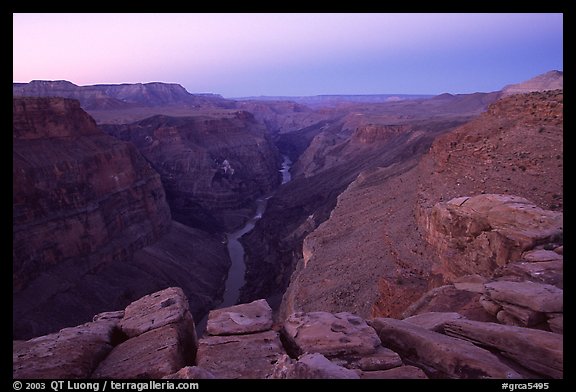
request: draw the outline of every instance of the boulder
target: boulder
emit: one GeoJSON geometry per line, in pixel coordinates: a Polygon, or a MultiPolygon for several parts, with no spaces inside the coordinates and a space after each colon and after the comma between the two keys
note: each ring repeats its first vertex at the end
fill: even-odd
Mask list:
{"type": "MultiPolygon", "coordinates": [[[[530,327],[535,326],[541,323],[546,320],[545,314],[541,312],[537,312],[531,309],[525,307],[513,305],[514,304],[503,303],[501,312],[505,312],[511,319],[505,316],[501,315],[500,317],[506,317],[507,320],[513,320],[511,325],[526,327],[530,327]]],[[[505,324],[510,324],[507,322],[502,322],[505,324]]]]}
{"type": "Polygon", "coordinates": [[[262,379],[272,373],[274,366],[280,357],[285,354],[278,332],[270,331],[261,332],[244,335],[210,336],[200,339],[197,355],[197,365],[212,373],[216,378],[231,379],[262,379]]]}
{"type": "Polygon", "coordinates": [[[272,310],[265,299],[261,299],[246,304],[242,304],[226,308],[213,310],[209,312],[206,331],[210,335],[221,335],[244,334],[265,331],[271,329],[273,323],[272,316],[272,310]]]}
{"type": "Polygon", "coordinates": [[[126,307],[123,319],[120,322],[120,326],[123,332],[129,337],[133,337],[154,329],[159,328],[172,323],[178,323],[182,322],[195,324],[189,310],[188,300],[180,287],[170,287],[170,288],[147,295],[132,303],[126,307]]]}
{"type": "Polygon", "coordinates": [[[403,319],[403,321],[411,323],[432,331],[438,332],[442,332],[444,324],[449,321],[465,318],[465,317],[458,313],[454,312],[426,312],[428,313],[423,313],[403,319]]]}
{"type": "Polygon", "coordinates": [[[181,369],[175,373],[162,377],[162,379],[215,379],[214,375],[208,371],[198,366],[186,366],[181,369]]]}
{"type": "Polygon", "coordinates": [[[365,371],[360,374],[360,379],[428,379],[427,375],[419,368],[414,366],[407,365],[393,368],[388,370],[374,371],[365,371]]]}
{"type": "Polygon", "coordinates": [[[283,333],[290,347],[298,354],[309,353],[320,353],[329,358],[373,354],[380,345],[380,340],[375,332],[363,319],[348,312],[333,313],[323,312],[312,312],[308,313],[294,313],[287,318],[283,326],[283,333]]]}
{"type": "Polygon", "coordinates": [[[561,212],[541,209],[526,199],[516,196],[496,194],[482,194],[477,196],[455,198],[447,202],[437,203],[432,209],[425,228],[427,241],[435,247],[442,263],[442,273],[450,279],[467,274],[477,274],[488,276],[498,267],[519,259],[524,251],[534,248],[537,244],[561,238],[563,230],[563,216],[561,212]]]}
{"type": "Polygon", "coordinates": [[[519,364],[526,368],[548,377],[557,378],[563,378],[563,339],[562,335],[550,332],[533,329],[467,320],[454,320],[445,324],[445,333],[450,336],[458,337],[499,351],[505,356],[512,359],[519,364]]]}
{"type": "Polygon", "coordinates": [[[511,304],[522,306],[538,312],[563,312],[563,290],[551,285],[531,282],[522,282],[496,281],[485,284],[485,293],[490,299],[499,303],[505,302],[511,304]]]}
{"type": "Polygon", "coordinates": [[[467,379],[488,378],[511,379],[522,378],[522,375],[501,361],[496,355],[469,342],[440,334],[405,321],[387,318],[377,318],[370,322],[382,341],[383,345],[399,353],[404,360],[416,365],[437,378],[448,378],[467,379]]]}
{"type": "Polygon", "coordinates": [[[361,377],[353,370],[347,369],[332,362],[321,354],[317,353],[303,354],[297,361],[292,360],[286,356],[281,359],[277,364],[270,378],[291,379],[357,379],[361,377]]]}
{"type": "Polygon", "coordinates": [[[495,271],[494,277],[504,277],[508,280],[514,280],[511,278],[516,278],[521,281],[528,281],[547,284],[555,286],[561,289],[563,288],[563,261],[559,260],[554,261],[534,262],[516,262],[510,263],[502,267],[495,271]]]}
{"type": "Polygon", "coordinates": [[[13,379],[84,379],[89,377],[98,364],[112,349],[114,335],[117,330],[118,319],[104,319],[69,328],[63,329],[56,333],[47,335],[24,341],[13,341],[13,379]]]}
{"type": "Polygon", "coordinates": [[[98,366],[91,377],[95,378],[134,379],[157,379],[176,372],[183,367],[193,363],[196,346],[196,337],[193,323],[170,323],[158,328],[152,329],[128,340],[115,347],[110,353],[98,366]]]}

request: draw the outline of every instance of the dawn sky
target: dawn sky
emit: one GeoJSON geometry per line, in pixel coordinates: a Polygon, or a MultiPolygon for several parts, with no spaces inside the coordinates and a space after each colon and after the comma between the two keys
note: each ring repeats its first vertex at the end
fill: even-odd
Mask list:
{"type": "Polygon", "coordinates": [[[520,82],[553,69],[563,70],[563,14],[555,14],[286,14],[49,14],[13,14],[13,82],[27,82],[34,80],[67,80],[79,85],[107,83],[169,82],[182,84],[190,93],[212,92],[228,97],[267,95],[368,94],[388,93],[425,94],[486,92],[498,90],[507,84],[520,82]]]}

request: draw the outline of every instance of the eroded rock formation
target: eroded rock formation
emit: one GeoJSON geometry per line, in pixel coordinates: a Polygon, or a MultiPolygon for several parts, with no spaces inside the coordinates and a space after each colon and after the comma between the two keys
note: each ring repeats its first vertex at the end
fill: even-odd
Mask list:
{"type": "Polygon", "coordinates": [[[132,145],[114,138],[99,130],[77,101],[59,98],[13,98],[13,332],[15,338],[28,338],[87,321],[97,312],[120,309],[134,299],[177,283],[185,289],[187,296],[194,299],[194,312],[199,318],[221,298],[229,261],[227,252],[219,237],[172,222],[160,177],[132,145]]]}
{"type": "Polygon", "coordinates": [[[215,232],[229,230],[240,226],[251,214],[252,208],[251,203],[258,197],[274,189],[281,180],[278,171],[281,164],[280,156],[263,128],[256,123],[251,113],[240,111],[229,111],[212,116],[174,117],[156,116],[128,125],[102,127],[108,132],[121,139],[132,142],[152,164],[161,176],[174,219],[187,225],[215,232]]]}
{"type": "Polygon", "coordinates": [[[172,287],[143,297],[121,311],[96,315],[92,322],[42,337],[13,343],[13,377],[18,378],[210,379],[401,379],[452,378],[539,379],[563,377],[563,358],[562,335],[536,329],[469,320],[458,313],[426,313],[403,320],[380,318],[365,320],[351,313],[314,312],[291,314],[287,320],[273,325],[269,307],[264,299],[211,312],[207,329],[213,333],[197,339],[192,316],[188,309],[188,301],[180,287],[172,287]]]}

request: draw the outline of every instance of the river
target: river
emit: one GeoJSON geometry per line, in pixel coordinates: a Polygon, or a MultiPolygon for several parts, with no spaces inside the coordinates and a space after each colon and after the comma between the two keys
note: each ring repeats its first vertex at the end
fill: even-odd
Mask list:
{"type": "MultiPolygon", "coordinates": [[[[227,233],[227,246],[231,262],[231,264],[225,284],[225,290],[222,302],[215,308],[218,309],[232,306],[237,304],[241,288],[245,282],[245,272],[246,268],[244,260],[245,253],[243,246],[239,240],[243,235],[249,232],[254,228],[256,223],[264,214],[268,200],[274,195],[270,194],[256,200],[256,208],[255,215],[241,228],[231,233],[227,233]]],[[[284,155],[281,171],[283,185],[291,180],[291,175],[289,171],[292,163],[288,157],[284,155]]],[[[207,320],[207,314],[197,325],[197,333],[199,337],[203,334],[207,320]]]]}

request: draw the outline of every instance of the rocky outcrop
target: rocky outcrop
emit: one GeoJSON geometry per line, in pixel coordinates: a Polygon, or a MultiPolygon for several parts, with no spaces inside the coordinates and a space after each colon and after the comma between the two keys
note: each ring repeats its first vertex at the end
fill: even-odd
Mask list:
{"type": "Polygon", "coordinates": [[[228,230],[241,226],[252,214],[251,203],[258,197],[274,189],[281,181],[278,171],[281,161],[279,154],[264,130],[248,112],[230,111],[211,116],[198,115],[191,117],[181,117],[155,116],[129,125],[103,126],[106,131],[120,139],[132,142],[152,164],[161,176],[174,219],[184,224],[214,232],[228,230]]]}
{"type": "Polygon", "coordinates": [[[13,341],[13,378],[50,378],[54,379],[75,378],[82,379],[89,378],[96,367],[111,351],[117,337],[116,331],[119,319],[116,317],[106,318],[95,316],[96,321],[73,327],[63,329],[56,333],[39,337],[26,341],[13,341]]]}
{"type": "Polygon", "coordinates": [[[119,329],[128,340],[116,346],[97,367],[92,375],[93,378],[159,378],[174,373],[186,365],[193,363],[198,343],[193,318],[189,311],[187,299],[181,288],[169,288],[162,291],[148,295],[132,303],[125,309],[124,314],[118,325],[119,329]]]}
{"type": "Polygon", "coordinates": [[[444,329],[447,335],[464,339],[489,348],[498,350],[502,355],[512,359],[526,368],[551,378],[563,378],[563,339],[561,335],[549,332],[526,328],[522,328],[491,323],[485,323],[468,320],[454,320],[446,323],[444,329]]]}
{"type": "Polygon", "coordinates": [[[509,262],[518,260],[524,251],[532,249],[537,245],[561,240],[563,230],[563,213],[541,209],[526,199],[515,196],[484,194],[471,197],[461,197],[437,204],[432,208],[429,218],[425,220],[424,227],[427,241],[436,249],[442,262],[442,272],[447,279],[469,274],[490,275],[496,268],[509,262]]]}
{"type": "Polygon", "coordinates": [[[508,85],[502,89],[502,93],[504,96],[518,94],[528,93],[530,92],[563,89],[563,72],[561,71],[553,70],[537,76],[521,83],[508,85]]]}
{"type": "Polygon", "coordinates": [[[493,354],[468,342],[450,337],[434,332],[404,321],[386,318],[377,318],[371,324],[377,332],[384,345],[389,347],[400,354],[404,358],[425,368],[428,373],[440,378],[460,378],[467,379],[490,378],[510,379],[523,377],[493,354]]]}
{"type": "Polygon", "coordinates": [[[181,288],[172,287],[144,297],[128,305],[124,310],[95,315],[93,322],[27,341],[14,341],[13,378],[213,379],[343,379],[510,378],[563,378],[563,358],[562,335],[541,330],[468,320],[455,313],[428,313],[402,320],[383,318],[365,320],[353,314],[320,312],[292,314],[282,325],[272,325],[263,330],[247,328],[242,334],[237,326],[248,325],[261,317],[268,319],[268,308],[264,299],[223,309],[210,313],[208,325],[218,325],[216,331],[197,340],[192,316],[188,310],[188,302],[181,288]]]}
{"type": "Polygon", "coordinates": [[[209,314],[206,331],[210,335],[246,334],[265,331],[271,329],[273,324],[272,314],[272,310],[266,300],[261,299],[247,304],[242,304],[229,308],[211,310],[209,314]]]}
{"type": "Polygon", "coordinates": [[[139,297],[175,284],[181,285],[193,303],[193,312],[201,318],[221,297],[229,263],[227,251],[219,237],[172,222],[160,177],[133,146],[103,133],[80,107],[77,101],[57,98],[14,98],[13,118],[13,334],[16,339],[26,339],[88,321],[95,313],[122,308],[139,297]]]}

